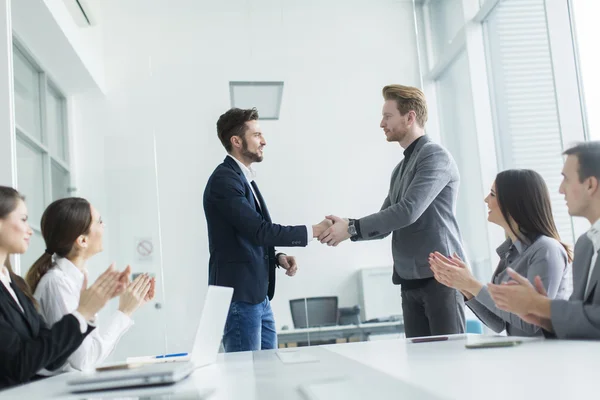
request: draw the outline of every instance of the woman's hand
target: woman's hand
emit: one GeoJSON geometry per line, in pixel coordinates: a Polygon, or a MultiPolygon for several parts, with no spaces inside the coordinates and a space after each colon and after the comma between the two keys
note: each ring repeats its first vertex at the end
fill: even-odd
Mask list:
{"type": "Polygon", "coordinates": [[[149,301],[148,294],[152,288],[152,299],[154,292],[154,278],[150,278],[147,274],[140,274],[133,282],[129,283],[125,291],[121,294],[119,304],[119,310],[125,314],[130,316],[142,305],[149,301]]]}
{"type": "Polygon", "coordinates": [[[461,260],[459,256],[455,254],[449,259],[438,252],[430,254],[429,260],[430,266],[434,274],[435,279],[446,286],[457,289],[464,294],[469,293],[473,296],[477,295],[481,289],[482,285],[477,281],[466,264],[461,260]]]}
{"type": "Polygon", "coordinates": [[[87,274],[84,274],[84,281],[80,297],[79,305],[77,311],[88,321],[94,318],[95,314],[104,307],[108,301],[122,292],[124,288],[123,284],[119,279],[121,273],[114,270],[114,264],[111,265],[94,283],[90,288],[87,288],[87,274]]]}

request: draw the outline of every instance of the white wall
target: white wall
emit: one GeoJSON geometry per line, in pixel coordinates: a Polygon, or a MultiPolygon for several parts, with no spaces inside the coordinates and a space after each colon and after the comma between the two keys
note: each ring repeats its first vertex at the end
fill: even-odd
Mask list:
{"type": "MultiPolygon", "coordinates": [[[[390,172],[403,155],[399,145],[387,144],[379,127],[382,86],[390,83],[417,84],[419,75],[416,53],[412,2],[372,1],[288,2],[270,1],[200,2],[189,0],[174,2],[131,0],[127,1],[105,0],[102,19],[111,25],[104,33],[108,110],[106,135],[152,138],[153,131],[157,139],[166,301],[160,313],[168,316],[169,352],[189,348],[206,288],[208,249],[202,194],[210,173],[226,155],[216,136],[215,125],[218,116],[230,107],[228,85],[229,80],[284,80],[285,86],[280,121],[261,123],[268,143],[265,161],[258,167],[258,182],[276,222],[287,224],[317,223],[329,212],[356,218],[378,210],[388,189],[390,172]]],[[[280,274],[274,306],[278,327],[291,324],[288,299],[307,296],[339,295],[341,307],[358,303],[356,270],[363,267],[388,265],[391,271],[390,243],[386,241],[356,244],[344,243],[334,250],[313,242],[307,249],[286,249],[299,257],[300,273],[292,279],[280,274]]],[[[149,199],[139,203],[138,214],[148,216],[146,222],[119,211],[119,227],[134,219],[138,225],[128,233],[119,232],[120,248],[111,250],[110,259],[130,259],[133,236],[142,232],[155,236],[156,194],[146,185],[146,194],[128,187],[128,178],[107,181],[107,207],[125,197],[149,199]]],[[[114,357],[144,351],[143,335],[125,335],[114,357]]],[[[90,139],[77,147],[83,159],[97,151],[98,141],[90,139]]],[[[146,158],[147,150],[140,155],[133,151],[129,154],[135,165],[136,156],[146,158]]],[[[143,322],[138,318],[135,329],[141,333],[143,322]]],[[[85,193],[99,196],[89,184],[85,193]]],[[[112,149],[105,148],[108,163],[112,149]]]]}

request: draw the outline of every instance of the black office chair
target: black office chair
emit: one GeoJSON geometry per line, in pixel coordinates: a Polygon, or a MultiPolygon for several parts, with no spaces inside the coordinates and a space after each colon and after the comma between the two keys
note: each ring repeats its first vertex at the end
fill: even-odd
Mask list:
{"type": "Polygon", "coordinates": [[[293,323],[295,328],[317,327],[337,325],[338,321],[338,296],[329,296],[327,297],[317,297],[296,299],[290,300],[290,307],[293,323]]]}

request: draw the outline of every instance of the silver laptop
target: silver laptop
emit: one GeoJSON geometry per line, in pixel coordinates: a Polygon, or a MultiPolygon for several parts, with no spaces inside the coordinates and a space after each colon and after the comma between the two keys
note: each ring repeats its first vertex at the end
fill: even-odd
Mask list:
{"type": "Polygon", "coordinates": [[[180,381],[188,376],[197,368],[214,363],[217,358],[234,289],[226,287],[209,286],[208,289],[193,348],[189,358],[180,357],[179,362],[125,363],[115,364],[106,368],[105,370],[82,376],[68,382],[71,392],[78,392],[158,385],[173,384],[180,381]]]}

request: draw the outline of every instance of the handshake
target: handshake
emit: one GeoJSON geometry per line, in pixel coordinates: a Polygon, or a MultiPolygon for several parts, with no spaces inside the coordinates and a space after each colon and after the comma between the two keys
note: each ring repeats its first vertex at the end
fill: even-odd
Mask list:
{"type": "Polygon", "coordinates": [[[333,215],[329,215],[322,221],[318,224],[312,226],[313,234],[312,238],[317,238],[320,242],[329,246],[336,246],[343,241],[348,239],[352,236],[348,232],[348,226],[349,222],[348,219],[344,219],[333,215]]]}

